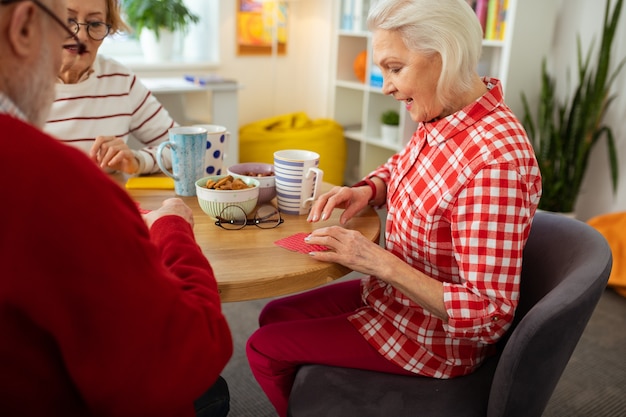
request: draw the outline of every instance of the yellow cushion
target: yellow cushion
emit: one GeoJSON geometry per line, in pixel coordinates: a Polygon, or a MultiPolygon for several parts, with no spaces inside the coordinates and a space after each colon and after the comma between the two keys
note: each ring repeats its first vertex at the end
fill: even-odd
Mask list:
{"type": "Polygon", "coordinates": [[[273,155],[275,151],[287,149],[301,149],[313,151],[320,154],[319,168],[324,171],[323,181],[342,186],[346,160],[346,144],[341,125],[331,119],[321,119],[311,120],[304,112],[298,112],[261,120],[242,126],[239,131],[239,162],[260,162],[274,164],[273,155]]]}
{"type": "Polygon", "coordinates": [[[617,212],[597,216],[588,220],[587,223],[599,231],[607,240],[612,252],[613,258],[613,264],[611,273],[609,278],[608,285],[614,288],[617,292],[626,297],[626,212],[617,212]]]}

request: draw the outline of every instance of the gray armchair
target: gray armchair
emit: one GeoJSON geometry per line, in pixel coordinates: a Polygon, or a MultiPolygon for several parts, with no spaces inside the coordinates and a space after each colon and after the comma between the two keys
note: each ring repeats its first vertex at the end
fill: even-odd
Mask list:
{"type": "Polygon", "coordinates": [[[606,285],[612,265],[611,250],[602,235],[585,223],[559,215],[545,212],[537,212],[524,253],[520,301],[512,328],[499,344],[498,355],[490,358],[474,374],[447,380],[441,380],[422,377],[410,377],[319,365],[305,365],[298,371],[289,401],[289,417],[418,417],[537,417],[541,416],[606,285]]]}

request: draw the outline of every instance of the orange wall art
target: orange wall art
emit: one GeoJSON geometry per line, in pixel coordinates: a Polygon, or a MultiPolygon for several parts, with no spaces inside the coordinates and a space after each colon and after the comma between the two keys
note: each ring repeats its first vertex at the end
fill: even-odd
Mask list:
{"type": "Polygon", "coordinates": [[[237,14],[237,50],[239,55],[270,55],[275,54],[282,55],[286,55],[287,37],[287,3],[283,1],[239,0],[237,14]]]}

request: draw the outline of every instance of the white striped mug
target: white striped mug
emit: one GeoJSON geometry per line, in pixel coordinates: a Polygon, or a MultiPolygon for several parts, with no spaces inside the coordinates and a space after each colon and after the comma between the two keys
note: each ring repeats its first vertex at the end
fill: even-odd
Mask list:
{"type": "Polygon", "coordinates": [[[320,157],[318,153],[306,150],[301,150],[292,149],[288,150],[282,150],[274,152],[274,164],[277,199],[278,210],[286,214],[303,215],[309,214],[313,201],[318,197],[323,178],[323,171],[318,168],[320,157]]]}

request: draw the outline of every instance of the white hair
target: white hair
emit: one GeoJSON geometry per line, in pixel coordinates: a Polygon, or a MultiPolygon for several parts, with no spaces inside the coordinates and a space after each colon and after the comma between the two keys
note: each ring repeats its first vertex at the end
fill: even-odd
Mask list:
{"type": "Polygon", "coordinates": [[[442,68],[437,87],[437,94],[441,103],[445,105],[451,103],[453,98],[470,90],[482,50],[482,28],[475,13],[465,0],[377,0],[369,12],[367,23],[369,30],[374,31],[378,29],[398,32],[407,48],[412,51],[427,56],[439,55],[442,62],[442,68]]]}

